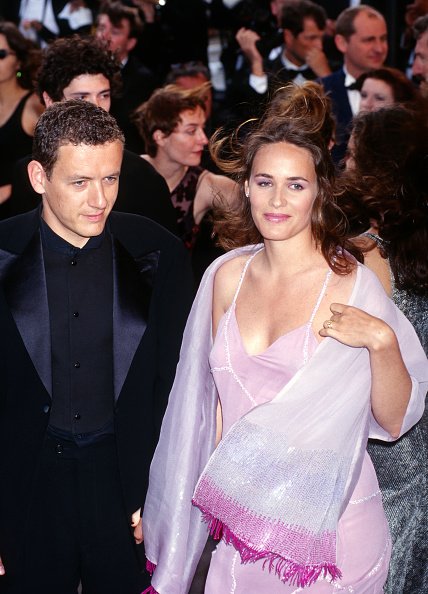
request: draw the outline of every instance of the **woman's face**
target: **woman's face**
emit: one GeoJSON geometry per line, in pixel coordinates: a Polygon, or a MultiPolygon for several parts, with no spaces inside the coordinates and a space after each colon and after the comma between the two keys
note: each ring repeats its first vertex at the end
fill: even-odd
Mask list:
{"type": "Polygon", "coordinates": [[[204,147],[208,144],[208,140],[205,134],[204,129],[206,118],[204,110],[199,106],[194,110],[189,110],[183,111],[180,115],[180,120],[176,128],[171,134],[167,136],[162,133],[155,132],[155,140],[159,148],[170,162],[185,166],[198,166],[200,163],[204,147]]]}
{"type": "Polygon", "coordinates": [[[11,49],[4,34],[0,34],[0,49],[5,50],[9,53],[4,59],[0,60],[0,83],[15,79],[16,81],[16,73],[19,68],[19,62],[15,54],[11,49]]]}
{"type": "Polygon", "coordinates": [[[384,81],[372,78],[367,78],[364,82],[361,91],[360,111],[375,111],[381,108],[391,106],[395,103],[392,87],[384,81]]]}
{"type": "Polygon", "coordinates": [[[355,147],[355,141],[354,134],[351,134],[351,135],[348,142],[347,148],[347,152],[345,158],[345,169],[349,171],[355,169],[354,151],[355,147]]]}
{"type": "Polygon", "coordinates": [[[282,241],[298,236],[304,236],[311,237],[311,217],[313,204],[318,194],[318,184],[312,155],[306,149],[284,142],[266,145],[259,149],[254,160],[250,177],[245,186],[245,192],[249,195],[253,220],[264,240],[282,241]]]}

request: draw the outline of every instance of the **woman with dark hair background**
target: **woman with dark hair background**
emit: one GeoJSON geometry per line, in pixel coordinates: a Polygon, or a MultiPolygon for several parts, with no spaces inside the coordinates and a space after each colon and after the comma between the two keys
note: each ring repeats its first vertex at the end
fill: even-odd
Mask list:
{"type": "Polygon", "coordinates": [[[417,107],[421,100],[419,91],[415,85],[398,69],[387,67],[371,70],[362,74],[357,80],[356,85],[361,94],[360,111],[370,111],[398,104],[410,107],[412,106],[417,107]]]}
{"type": "Polygon", "coordinates": [[[28,40],[21,34],[16,25],[10,22],[2,21],[0,25],[0,152],[1,156],[0,165],[0,218],[6,215],[7,207],[7,202],[11,192],[11,179],[14,163],[19,159],[31,153],[33,132],[39,116],[44,109],[38,97],[33,91],[35,73],[40,62],[40,51],[28,40]]]}
{"type": "MultiPolygon", "coordinates": [[[[426,182],[428,151],[428,127],[426,110],[416,112],[400,106],[357,115],[350,141],[346,172],[341,176],[344,188],[341,202],[355,230],[364,234],[356,241],[364,253],[365,263],[377,273],[389,295],[412,323],[427,354],[428,352],[428,190],[426,182]]],[[[393,541],[391,564],[386,590],[387,594],[426,594],[428,590],[428,413],[426,409],[421,421],[399,440],[393,443],[370,441],[368,448],[377,473],[393,541]]]]}
{"type": "Polygon", "coordinates": [[[211,91],[209,81],[199,86],[186,89],[178,85],[170,84],[154,91],[150,98],[135,111],[134,120],[144,141],[147,153],[140,156],[151,164],[165,179],[169,188],[171,200],[176,212],[179,235],[192,255],[192,261],[196,282],[198,282],[209,263],[219,254],[208,243],[199,243],[201,226],[204,218],[211,211],[215,198],[220,193],[231,202],[236,198],[236,185],[233,180],[223,175],[216,174],[201,166],[203,150],[209,142],[205,132],[207,102],[206,97],[211,91]]]}

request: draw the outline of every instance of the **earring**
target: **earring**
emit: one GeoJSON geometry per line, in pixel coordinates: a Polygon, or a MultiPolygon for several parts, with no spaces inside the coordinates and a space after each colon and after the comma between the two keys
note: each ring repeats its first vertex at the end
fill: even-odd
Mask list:
{"type": "Polygon", "coordinates": [[[19,78],[23,77],[22,76],[22,73],[19,69],[16,73],[16,77],[19,78]]]}

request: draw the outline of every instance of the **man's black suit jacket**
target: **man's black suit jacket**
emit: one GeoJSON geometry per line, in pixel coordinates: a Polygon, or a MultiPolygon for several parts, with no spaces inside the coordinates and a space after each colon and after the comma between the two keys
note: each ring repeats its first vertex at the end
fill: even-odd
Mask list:
{"type": "Polygon", "coordinates": [[[135,125],[131,120],[132,113],[138,106],[149,98],[156,86],[156,82],[154,76],[149,69],[140,62],[137,57],[133,55],[129,55],[127,63],[121,68],[122,88],[120,96],[112,98],[110,113],[114,116],[125,135],[126,144],[126,148],[139,154],[145,153],[144,143],[135,125]]]}
{"type": "Polygon", "coordinates": [[[335,163],[339,163],[344,158],[349,137],[349,131],[353,116],[348,97],[348,93],[345,87],[345,74],[343,69],[341,68],[330,75],[321,79],[321,83],[332,101],[332,107],[336,122],[336,145],[333,147],[332,154],[335,163]]]}
{"type": "MultiPolygon", "coordinates": [[[[146,216],[160,224],[173,233],[178,234],[176,213],[171,201],[168,187],[164,179],[148,162],[132,152],[125,150],[123,157],[118,194],[113,210],[146,216]]],[[[2,217],[13,216],[32,210],[40,204],[41,198],[39,194],[35,192],[30,183],[27,172],[27,166],[32,157],[28,156],[20,160],[15,166],[12,183],[12,196],[4,205],[2,217]]]]}
{"type": "MultiPolygon", "coordinates": [[[[113,359],[115,406],[114,410],[116,438],[121,482],[126,509],[129,515],[143,505],[147,484],[149,467],[175,372],[183,330],[191,302],[192,282],[187,253],[180,240],[150,220],[135,215],[111,213],[108,223],[113,240],[113,359]]],[[[19,564],[20,549],[25,539],[31,538],[26,529],[34,478],[49,419],[52,391],[50,333],[47,293],[39,226],[41,221],[38,209],[0,223],[0,545],[0,554],[8,571],[13,571],[19,564]]]]}

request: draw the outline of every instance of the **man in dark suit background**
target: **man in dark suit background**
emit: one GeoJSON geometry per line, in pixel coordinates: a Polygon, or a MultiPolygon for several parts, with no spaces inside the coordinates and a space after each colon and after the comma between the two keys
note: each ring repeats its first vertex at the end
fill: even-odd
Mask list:
{"type": "Polygon", "coordinates": [[[335,162],[339,163],[345,154],[349,134],[348,129],[353,116],[358,113],[360,100],[360,92],[352,87],[358,77],[365,72],[372,69],[380,68],[386,59],[388,51],[387,26],[384,18],[380,12],[370,6],[361,4],[355,7],[345,9],[337,19],[335,41],[338,49],[343,55],[343,67],[328,76],[321,79],[324,88],[331,98],[337,126],[336,133],[336,144],[332,152],[335,162]]]}
{"type": "Polygon", "coordinates": [[[301,84],[306,80],[324,76],[332,71],[323,50],[323,37],[325,32],[327,16],[323,8],[310,0],[290,0],[282,6],[279,18],[279,22],[283,35],[283,44],[276,53],[275,57],[262,55],[261,48],[262,39],[257,32],[247,28],[240,28],[235,37],[248,62],[249,70],[245,67],[238,71],[231,86],[229,103],[243,104],[242,119],[262,113],[264,106],[274,89],[291,81],[301,84]]]}
{"type": "Polygon", "coordinates": [[[183,328],[192,297],[188,257],[180,241],[149,219],[111,211],[117,194],[124,139],[112,115],[88,102],[73,100],[54,103],[42,115],[35,130],[33,159],[28,167],[31,184],[42,197],[42,207],[0,223],[0,449],[1,453],[0,482],[0,592],[7,594],[76,594],[79,582],[91,594],[139,594],[144,585],[137,546],[141,541],[140,509],[144,502],[149,467],[174,374],[183,328]]]}
{"type": "MultiPolygon", "coordinates": [[[[119,65],[113,54],[106,49],[103,42],[94,38],[82,38],[75,36],[70,38],[57,40],[44,50],[42,65],[38,77],[38,93],[45,106],[66,99],[85,99],[109,111],[111,102],[111,96],[115,95],[120,84],[120,70],[119,65]]],[[[151,165],[132,152],[124,150],[122,170],[118,196],[113,209],[146,216],[156,221],[172,232],[177,233],[176,214],[171,202],[167,184],[151,165]]],[[[30,185],[26,169],[30,157],[19,162],[15,169],[9,208],[10,215],[20,214],[36,207],[40,201],[40,197],[30,185]]]]}
{"type": "Polygon", "coordinates": [[[97,19],[96,36],[107,43],[109,48],[117,57],[121,65],[122,91],[119,95],[112,100],[111,112],[115,117],[125,134],[126,148],[140,154],[145,152],[144,144],[131,118],[133,111],[142,103],[148,99],[156,86],[155,78],[149,69],[143,65],[133,52],[143,28],[137,9],[126,6],[120,2],[107,0],[101,4],[97,19]]]}

